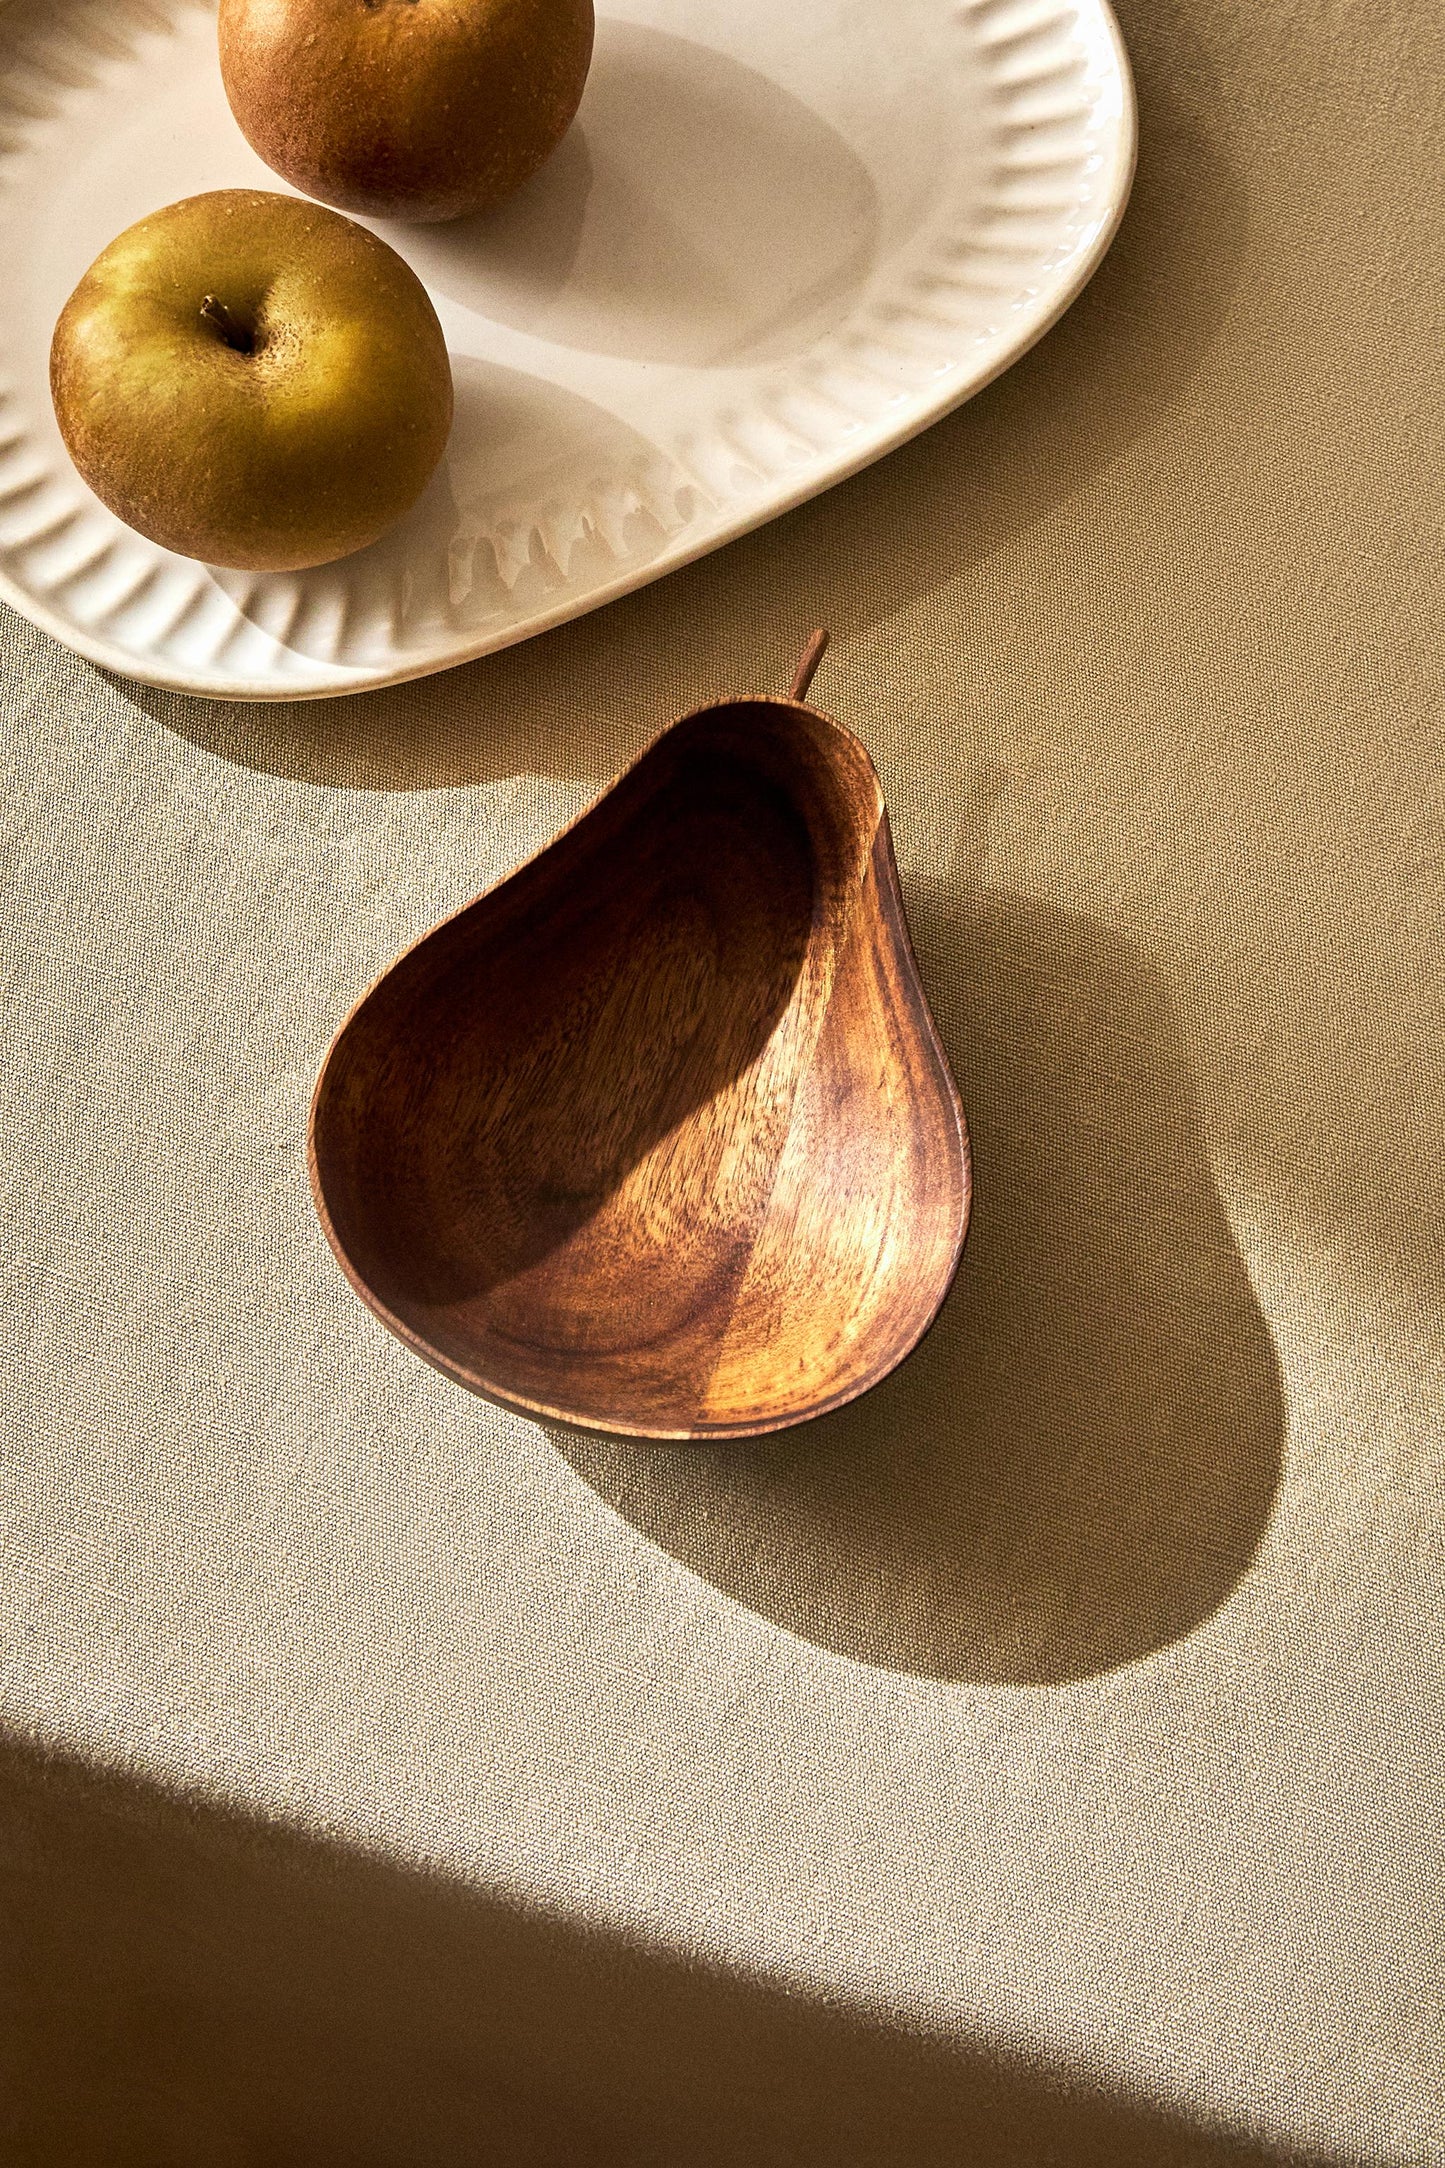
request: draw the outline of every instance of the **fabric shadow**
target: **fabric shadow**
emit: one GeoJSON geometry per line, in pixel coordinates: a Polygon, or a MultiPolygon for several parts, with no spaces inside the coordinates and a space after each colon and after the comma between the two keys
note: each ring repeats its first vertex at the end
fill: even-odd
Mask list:
{"type": "Polygon", "coordinates": [[[0,1742],[0,1893],[7,1929],[0,1971],[0,2135],[11,2168],[504,2168],[1040,2168],[1348,2168],[1277,2152],[1253,2136],[1195,2127],[1163,2106],[966,2038],[937,2039],[786,1987],[512,1906],[492,1894],[134,1783],[0,1742]]]}
{"type": "Polygon", "coordinates": [[[805,1639],[865,1663],[935,1678],[1044,1684],[1096,1675],[1179,1641],[1224,1605],[1255,1555],[1276,1494],[1286,1428],[1279,1362],[1214,1181],[1179,1027],[1162,976],[1122,935],[1022,895],[920,891],[909,899],[920,960],[970,1120],[977,1169],[973,1221],[961,1273],[937,1326],[912,1358],[868,1398],[774,1443],[668,1448],[553,1432],[569,1462],[634,1527],[729,1596],[805,1639]]]}

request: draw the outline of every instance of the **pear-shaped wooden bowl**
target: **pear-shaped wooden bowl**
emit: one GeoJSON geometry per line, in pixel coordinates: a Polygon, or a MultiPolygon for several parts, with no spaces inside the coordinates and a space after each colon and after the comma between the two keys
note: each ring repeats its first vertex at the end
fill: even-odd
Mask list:
{"type": "Polygon", "coordinates": [[[362,1298],[407,1345],[458,1381],[507,1407],[581,1428],[654,1439],[742,1438],[797,1424],[864,1393],[909,1354],[935,1317],[957,1269],[970,1204],[969,1154],[962,1109],[920,985],[904,917],[880,785],[866,750],[850,732],[802,703],[822,638],[806,654],[790,697],[728,700],[679,720],[576,822],[514,874],[408,950],[358,1004],[329,1049],[313,1102],[309,1160],[318,1212],[343,1269],[362,1298]]]}

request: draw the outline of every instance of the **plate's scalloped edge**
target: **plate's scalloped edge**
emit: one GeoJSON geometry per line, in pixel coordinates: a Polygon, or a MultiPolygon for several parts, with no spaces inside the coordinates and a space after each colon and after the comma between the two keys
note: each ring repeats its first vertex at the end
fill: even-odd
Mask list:
{"type": "MultiPolygon", "coordinates": [[[[0,600],[99,668],[161,688],[206,698],[266,702],[321,699],[405,683],[480,658],[601,607],[783,515],[897,448],[982,390],[1050,330],[1086,285],[1109,247],[1127,205],[1137,156],[1137,104],[1125,42],[1109,0],[956,0],[955,15],[975,25],[1005,19],[1015,25],[985,46],[1017,51],[1087,16],[1106,34],[1116,110],[1107,114],[1096,89],[1085,105],[1040,113],[1005,130],[1021,134],[1087,117],[1094,125],[1096,214],[1045,272],[1033,252],[1035,287],[1021,298],[1017,279],[980,287],[1010,301],[1009,324],[974,331],[972,362],[925,356],[918,339],[948,325],[926,305],[950,279],[930,267],[915,283],[922,298],[910,313],[908,288],[890,296],[887,311],[895,325],[915,315],[914,343],[891,354],[934,361],[927,388],[901,400],[868,352],[869,337],[882,349],[877,326],[858,325],[848,334],[854,375],[887,389],[900,411],[824,451],[794,428],[793,442],[812,454],[812,464],[797,463],[791,487],[757,457],[736,460],[744,490],[728,504],[677,465],[663,490],[690,494],[699,508],[651,551],[630,559],[609,547],[618,570],[580,591],[566,587],[510,620],[452,632],[444,647],[397,647],[386,657],[347,664],[283,646],[305,604],[297,591],[275,595],[271,632],[246,610],[255,588],[239,604],[209,569],[171,556],[129,533],[93,500],[74,476],[36,461],[22,417],[14,416],[8,386],[0,386],[0,508],[34,497],[41,523],[0,549],[0,600]],[[160,602],[164,638],[210,609],[219,638],[210,664],[141,648],[87,627],[10,570],[10,556],[80,534],[80,556],[58,585],[111,570],[117,593],[105,616],[160,602]],[[263,670],[220,667],[225,650],[241,645],[259,652],[263,670]]],[[[1011,257],[1008,231],[1035,208],[994,199],[986,210],[1004,229],[996,245],[972,239],[973,280],[958,278],[959,287],[979,286],[977,259],[1011,257]]],[[[1025,67],[1001,88],[1028,95],[1060,77],[1059,69],[1025,67]]],[[[123,12],[141,34],[165,28],[165,17],[146,0],[128,0],[123,12]]],[[[15,110],[12,79],[0,82],[0,161],[11,147],[7,124],[15,110]]],[[[14,54],[15,0],[0,5],[0,42],[14,54]]],[[[69,28],[83,18],[85,0],[61,0],[55,16],[69,28]]],[[[336,645],[347,622],[347,597],[340,589],[336,645]]],[[[1012,171],[1043,170],[1051,161],[1013,161],[1012,171]]],[[[1083,73],[1077,61],[1061,72],[1063,81],[1083,73]]],[[[393,635],[399,611],[393,599],[387,615],[393,635]]],[[[779,379],[775,400],[796,388],[779,379]]],[[[1078,156],[1051,164],[1080,168],[1078,156]]],[[[787,445],[788,424],[774,432],[787,445]]],[[[209,0],[182,0],[204,10],[209,0]]]]}

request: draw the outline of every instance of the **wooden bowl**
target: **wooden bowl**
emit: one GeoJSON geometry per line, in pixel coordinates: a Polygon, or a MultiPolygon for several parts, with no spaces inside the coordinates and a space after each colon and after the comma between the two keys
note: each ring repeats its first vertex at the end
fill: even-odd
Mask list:
{"type": "Polygon", "coordinates": [[[803,702],[823,636],[805,654],[790,697],[727,700],[677,721],[571,826],[520,869],[405,952],[363,998],[334,1039],[317,1083],[310,1129],[310,1174],[320,1220],[354,1289],[401,1340],[458,1382],[527,1415],[623,1436],[674,1440],[751,1437],[799,1423],[864,1393],[904,1359],[933,1321],[957,1269],[970,1206],[970,1160],[962,1108],[921,987],[905,921],[880,783],[859,739],[803,702]]]}

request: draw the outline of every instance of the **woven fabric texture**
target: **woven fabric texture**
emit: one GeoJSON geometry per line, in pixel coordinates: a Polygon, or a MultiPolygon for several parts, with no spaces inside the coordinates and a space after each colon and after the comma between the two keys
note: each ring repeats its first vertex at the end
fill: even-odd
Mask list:
{"type": "Polygon", "coordinates": [[[688,572],[514,652],[401,691],[291,708],[219,707],[108,680],[10,617],[3,623],[0,1208],[7,1957],[2,1959],[6,2161],[157,2164],[534,2162],[1127,2164],[1444,2162],[1445,1235],[1445,749],[1443,608],[1445,27],[1413,0],[1126,0],[1143,123],[1136,199],[1105,267],[1049,339],[982,397],[876,468],[688,572]],[[815,622],[836,637],[814,696],[865,736],[883,773],[920,954],[977,1145],[976,1225],[944,1320],[905,1370],[858,1407],[761,1449],[638,1450],[566,1440],[466,1397],[391,1342],[343,1285],[310,1210],[302,1155],[309,1087],[334,1025],[398,948],[540,844],[655,727],[723,690],[779,687],[815,622]]]}

